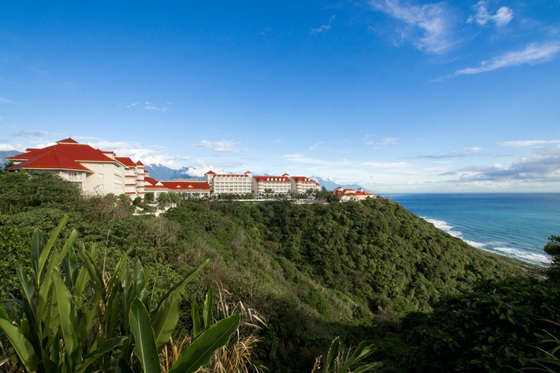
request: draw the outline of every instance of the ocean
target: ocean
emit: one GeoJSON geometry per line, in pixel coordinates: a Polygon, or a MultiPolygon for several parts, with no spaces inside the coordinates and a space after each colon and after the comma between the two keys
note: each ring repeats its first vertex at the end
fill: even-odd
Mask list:
{"type": "Polygon", "coordinates": [[[545,266],[549,264],[549,258],[543,249],[550,235],[560,235],[560,193],[530,193],[480,194],[388,194],[383,196],[400,204],[405,208],[433,224],[438,228],[456,237],[460,238],[472,246],[492,252],[536,264],[545,266]]]}

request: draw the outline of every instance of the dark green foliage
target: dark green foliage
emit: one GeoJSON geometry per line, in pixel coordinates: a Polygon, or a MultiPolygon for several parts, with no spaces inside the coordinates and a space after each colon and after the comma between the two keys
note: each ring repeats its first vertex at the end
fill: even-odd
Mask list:
{"type": "Polygon", "coordinates": [[[437,304],[433,313],[427,317],[427,322],[409,332],[406,341],[409,347],[407,354],[410,372],[491,371],[498,372],[514,368],[518,369],[526,364],[526,359],[539,356],[540,351],[529,346],[538,344],[543,328],[555,333],[560,332],[560,328],[544,321],[560,319],[560,288],[551,286],[546,282],[535,279],[515,280],[511,279],[499,282],[491,281],[483,282],[472,291],[459,296],[447,297],[437,304]]]}
{"type": "MultiPolygon", "coordinates": [[[[556,293],[541,282],[528,279],[535,271],[530,266],[476,249],[442,232],[390,200],[378,198],[362,202],[297,204],[286,201],[259,203],[216,201],[158,201],[164,204],[180,203],[161,217],[132,216],[130,201],[117,196],[84,197],[79,194],[74,184],[43,174],[8,173],[0,175],[0,194],[9,198],[0,200],[0,255],[6,259],[0,265],[0,294],[17,293],[13,264],[17,259],[27,268],[24,251],[31,239],[31,226],[51,231],[66,211],[69,216],[68,226],[78,231],[83,240],[100,246],[97,264],[112,268],[126,254],[132,258],[140,258],[153,285],[146,290],[156,298],[162,296],[170,286],[191,269],[191,265],[210,257],[211,263],[198,280],[187,286],[188,300],[202,301],[207,289],[220,284],[267,318],[268,326],[257,356],[273,371],[310,371],[317,356],[339,335],[346,344],[354,344],[363,339],[375,340],[376,351],[372,361],[384,361],[382,370],[398,372],[408,366],[428,369],[476,369],[491,360],[498,364],[510,364],[505,347],[496,355],[496,350],[472,352],[474,347],[495,346],[489,342],[490,331],[474,327],[469,323],[495,323],[506,336],[532,313],[555,320],[550,303],[556,293]],[[466,307],[468,299],[480,299],[485,313],[505,314],[506,318],[497,323],[491,317],[479,319],[478,308],[466,307]],[[461,348],[448,346],[440,339],[460,331],[466,336],[455,341],[473,355],[464,355],[461,348]],[[514,328],[508,317],[509,303],[513,308],[514,328]],[[60,183],[53,194],[47,190],[51,183],[60,183]],[[470,363],[474,354],[482,361],[478,366],[470,363]],[[528,297],[527,292],[540,294],[540,299],[528,297]],[[459,365],[443,361],[448,356],[459,365]],[[444,319],[445,325],[436,322],[444,319]]],[[[529,356],[518,342],[537,340],[529,338],[541,324],[534,317],[530,319],[531,332],[517,331],[507,349],[516,348],[529,356]]],[[[192,319],[180,320],[187,328],[191,327],[192,319]]],[[[324,201],[333,199],[324,194],[324,201]]]]}
{"type": "Polygon", "coordinates": [[[300,352],[299,363],[302,367],[307,355],[315,356],[337,333],[349,339],[370,334],[369,326],[375,326],[374,333],[399,332],[400,316],[412,311],[429,311],[442,294],[457,294],[470,290],[475,282],[487,278],[499,279],[516,274],[527,274],[518,264],[468,246],[463,242],[440,231],[389,200],[377,199],[359,203],[297,205],[287,202],[246,204],[222,202],[199,202],[187,203],[169,211],[165,216],[181,225],[180,237],[187,245],[183,252],[196,256],[200,251],[212,258],[212,280],[228,284],[228,288],[267,316],[271,325],[267,339],[274,343],[268,346],[268,358],[283,361],[300,352]]]}

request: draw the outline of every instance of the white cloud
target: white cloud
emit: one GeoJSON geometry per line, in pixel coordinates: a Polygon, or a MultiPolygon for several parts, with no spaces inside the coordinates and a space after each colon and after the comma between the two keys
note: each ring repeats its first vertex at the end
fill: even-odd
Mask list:
{"type": "Polygon", "coordinates": [[[537,149],[536,151],[514,161],[510,165],[496,164],[491,167],[483,168],[477,168],[475,167],[458,171],[460,177],[458,181],[463,182],[476,182],[480,181],[491,182],[502,182],[506,181],[525,182],[540,182],[544,183],[551,182],[560,182],[560,146],[551,146],[537,149]]]}
{"type": "Polygon", "coordinates": [[[364,143],[367,145],[372,145],[383,146],[395,144],[401,139],[397,138],[391,137],[378,140],[374,140],[373,136],[367,134],[364,138],[364,143]]]}
{"type": "Polygon", "coordinates": [[[300,154],[288,154],[283,156],[290,161],[297,163],[301,163],[314,165],[325,166],[347,166],[352,164],[352,162],[345,160],[336,161],[319,159],[307,157],[300,154]]]}
{"type": "Polygon", "coordinates": [[[510,141],[498,143],[499,146],[512,147],[526,147],[542,145],[556,144],[560,144],[560,140],[522,140],[518,141],[510,141]]]}
{"type": "Polygon", "coordinates": [[[445,159],[461,158],[479,154],[484,150],[481,147],[473,146],[449,153],[445,154],[441,154],[433,155],[435,154],[427,155],[419,155],[413,158],[420,159],[432,159],[436,160],[445,159]]]}
{"type": "Polygon", "coordinates": [[[46,138],[51,137],[56,135],[56,133],[43,131],[34,131],[22,130],[12,133],[11,135],[16,137],[20,137],[33,139],[46,138]]]}
{"type": "Polygon", "coordinates": [[[482,61],[478,67],[472,67],[461,69],[450,75],[436,80],[439,81],[461,75],[473,75],[509,67],[528,64],[536,64],[546,62],[552,60],[560,51],[560,42],[549,42],[547,43],[539,44],[533,43],[529,45],[522,50],[507,52],[490,60],[482,61]]]}
{"type": "Polygon", "coordinates": [[[444,3],[425,4],[419,5],[405,4],[399,0],[370,0],[370,4],[376,9],[383,12],[397,20],[403,22],[404,28],[400,31],[403,39],[410,39],[416,48],[427,53],[440,54],[445,52],[451,48],[454,43],[452,39],[452,29],[453,23],[451,14],[447,7],[444,3]]]}
{"type": "Polygon", "coordinates": [[[488,10],[488,6],[487,1],[481,0],[476,5],[472,6],[476,13],[468,18],[467,22],[472,23],[476,23],[482,26],[484,26],[490,22],[495,23],[497,27],[502,27],[508,24],[514,17],[512,9],[506,6],[501,6],[493,16],[488,10]]]}
{"type": "Polygon", "coordinates": [[[164,112],[168,110],[169,108],[170,103],[166,103],[166,106],[157,106],[154,104],[150,102],[145,102],[144,105],[144,109],[150,111],[162,111],[164,112]]]}
{"type": "Polygon", "coordinates": [[[0,151],[14,151],[12,150],[21,151],[17,149],[19,148],[20,149],[24,148],[20,145],[4,144],[0,144],[0,151]]]}
{"type": "MultiPolygon", "coordinates": [[[[121,142],[112,142],[96,139],[97,140],[86,142],[91,146],[106,151],[114,151],[118,157],[128,157],[135,161],[140,161],[145,164],[154,164],[161,165],[175,169],[181,168],[186,160],[190,158],[177,156],[169,156],[163,149],[157,148],[146,148],[137,143],[121,142]]],[[[82,138],[76,137],[77,140],[82,138]]]]}
{"type": "Polygon", "coordinates": [[[119,106],[123,106],[128,109],[137,108],[143,108],[144,110],[151,111],[160,111],[164,112],[168,110],[170,108],[171,104],[170,102],[165,103],[165,105],[157,105],[149,101],[140,102],[136,101],[138,102],[134,102],[127,104],[121,105],[119,106]]]}
{"type": "Polygon", "coordinates": [[[240,153],[247,152],[248,149],[238,146],[239,142],[228,140],[216,141],[202,140],[195,146],[212,149],[215,153],[240,153]]]}
{"type": "Polygon", "coordinates": [[[331,26],[336,17],[335,15],[334,15],[329,18],[328,23],[322,25],[316,28],[311,29],[310,34],[312,35],[316,35],[327,31],[331,29],[331,26]]]}
{"type": "Polygon", "coordinates": [[[513,11],[509,8],[505,6],[501,6],[498,10],[496,14],[492,18],[496,25],[500,27],[507,25],[513,18],[513,11]]]}

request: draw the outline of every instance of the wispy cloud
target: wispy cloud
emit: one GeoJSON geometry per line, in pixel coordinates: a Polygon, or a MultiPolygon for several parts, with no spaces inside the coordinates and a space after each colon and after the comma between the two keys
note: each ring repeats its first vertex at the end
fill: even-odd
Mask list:
{"type": "Polygon", "coordinates": [[[158,106],[150,102],[145,102],[144,105],[144,109],[150,111],[162,111],[164,112],[168,110],[171,104],[172,103],[167,103],[163,106],[158,106]]]}
{"type": "Polygon", "coordinates": [[[335,15],[334,15],[330,17],[327,23],[315,28],[311,29],[310,34],[312,35],[316,35],[327,31],[331,29],[331,26],[336,17],[335,15]]]}
{"type": "Polygon", "coordinates": [[[144,110],[151,111],[160,111],[164,112],[168,110],[170,108],[171,104],[172,103],[168,102],[164,105],[157,105],[149,101],[139,102],[141,101],[138,101],[127,104],[119,105],[129,109],[136,108],[143,108],[144,110]]]}
{"type": "Polygon", "coordinates": [[[473,75],[510,67],[522,65],[533,65],[546,62],[555,58],[560,51],[560,42],[549,42],[540,44],[534,43],[530,44],[521,50],[507,52],[490,60],[482,61],[479,66],[466,68],[455,71],[453,74],[435,79],[434,82],[437,82],[462,75],[473,75]]]}
{"type": "Polygon", "coordinates": [[[364,138],[364,142],[366,145],[385,146],[395,144],[398,142],[399,138],[392,137],[375,140],[373,136],[367,134],[364,138]]]}
{"type": "Polygon", "coordinates": [[[10,121],[9,120],[9,118],[7,117],[0,116],[0,122],[10,121]]]}
{"type": "Polygon", "coordinates": [[[24,148],[20,145],[4,144],[0,144],[0,151],[13,151],[19,149],[17,148],[21,149],[24,148]]]}
{"type": "Polygon", "coordinates": [[[199,147],[212,149],[215,153],[240,153],[247,152],[248,149],[239,146],[239,142],[231,140],[213,141],[206,140],[202,140],[195,145],[199,147]]]}
{"type": "Polygon", "coordinates": [[[402,22],[403,29],[398,30],[403,40],[411,40],[414,46],[418,49],[426,53],[439,54],[446,52],[454,45],[452,34],[453,18],[449,9],[444,3],[439,3],[415,5],[408,2],[397,0],[370,0],[370,3],[373,8],[380,11],[401,22],[402,22]]]}
{"type": "Polygon", "coordinates": [[[300,163],[312,165],[327,166],[347,166],[353,163],[344,159],[336,161],[330,160],[320,159],[308,157],[300,154],[288,154],[284,156],[287,160],[297,163],[300,163]]]}
{"type": "Polygon", "coordinates": [[[560,144],[560,140],[521,140],[517,141],[509,141],[498,143],[499,146],[510,147],[527,147],[544,145],[559,144],[560,144]]]}
{"type": "Polygon", "coordinates": [[[482,26],[484,26],[490,23],[494,23],[497,27],[502,27],[510,23],[514,16],[513,10],[506,6],[501,6],[493,16],[488,9],[488,1],[482,0],[473,6],[473,10],[475,11],[475,14],[469,17],[467,21],[469,23],[476,23],[482,26]]]}
{"type": "Polygon", "coordinates": [[[419,155],[413,158],[415,159],[446,159],[461,158],[479,154],[484,150],[480,147],[473,146],[475,147],[470,147],[459,150],[451,153],[435,155],[419,155]]]}
{"type": "MultiPolygon", "coordinates": [[[[145,147],[138,143],[134,143],[122,141],[113,142],[97,139],[87,138],[93,140],[85,142],[94,147],[106,151],[114,151],[118,157],[130,157],[132,160],[141,162],[148,165],[153,164],[161,165],[176,169],[181,167],[189,157],[173,156],[168,155],[163,148],[153,147],[145,147]]],[[[84,141],[82,140],[86,138],[76,137],[76,140],[84,141]]]]}
{"type": "Polygon", "coordinates": [[[323,142],[319,142],[309,146],[308,149],[314,151],[323,148],[324,145],[329,143],[324,141],[323,142]]]}
{"type": "Polygon", "coordinates": [[[52,132],[40,131],[34,131],[22,130],[12,133],[11,132],[11,136],[32,139],[39,139],[48,138],[53,136],[57,134],[52,132]]]}
{"type": "Polygon", "coordinates": [[[536,151],[514,161],[510,165],[498,164],[491,167],[481,168],[471,168],[460,170],[455,174],[460,175],[459,181],[466,182],[490,181],[491,182],[513,181],[524,182],[560,182],[560,146],[553,146],[540,148],[536,151]]]}

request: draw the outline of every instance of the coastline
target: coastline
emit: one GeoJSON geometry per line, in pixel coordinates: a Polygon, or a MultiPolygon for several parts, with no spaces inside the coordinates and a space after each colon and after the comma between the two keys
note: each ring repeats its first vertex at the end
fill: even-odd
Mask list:
{"type": "Polygon", "coordinates": [[[435,226],[439,229],[461,239],[473,247],[541,266],[548,266],[550,257],[542,250],[549,236],[555,234],[560,227],[560,212],[555,210],[555,206],[560,206],[560,193],[412,193],[408,194],[388,194],[383,196],[396,202],[435,226]]]}

